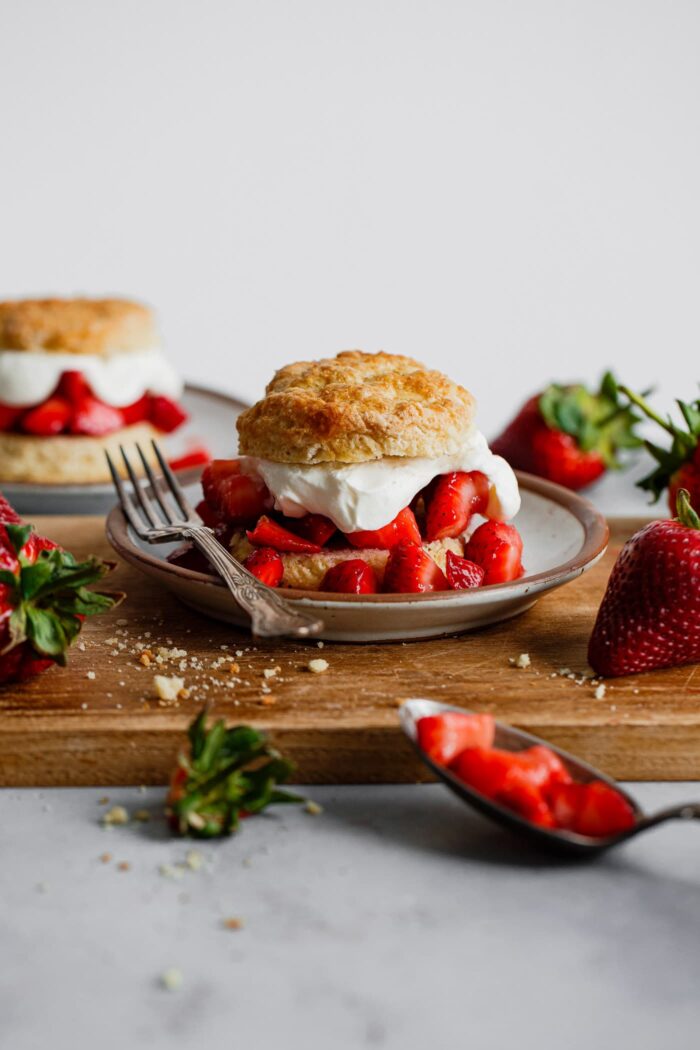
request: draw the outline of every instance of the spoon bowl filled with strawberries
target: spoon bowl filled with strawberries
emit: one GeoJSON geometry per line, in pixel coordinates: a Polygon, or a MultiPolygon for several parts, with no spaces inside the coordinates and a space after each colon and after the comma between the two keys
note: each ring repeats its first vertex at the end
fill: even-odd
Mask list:
{"type": "Polygon", "coordinates": [[[482,815],[550,852],[590,858],[626,841],[640,833],[672,819],[700,819],[700,802],[679,805],[648,815],[618,783],[590,765],[528,733],[494,720],[493,716],[425,699],[407,699],[400,708],[401,727],[424,763],[455,794],[482,815]]]}

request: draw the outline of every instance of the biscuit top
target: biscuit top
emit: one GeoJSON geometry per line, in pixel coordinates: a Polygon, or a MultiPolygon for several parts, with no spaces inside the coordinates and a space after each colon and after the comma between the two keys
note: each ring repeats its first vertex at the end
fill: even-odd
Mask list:
{"type": "Polygon", "coordinates": [[[19,351],[36,351],[99,355],[148,349],[160,343],[153,314],[148,307],[132,301],[113,299],[56,299],[24,300],[0,302],[0,349],[19,351]]]}
{"type": "Polygon", "coordinates": [[[303,464],[365,462],[384,457],[436,457],[457,452],[464,444],[473,428],[475,401],[470,393],[444,376],[407,357],[381,352],[374,354],[354,350],[342,352],[334,358],[291,364],[279,370],[267,386],[265,397],[237,418],[240,453],[278,462],[303,464]]]}

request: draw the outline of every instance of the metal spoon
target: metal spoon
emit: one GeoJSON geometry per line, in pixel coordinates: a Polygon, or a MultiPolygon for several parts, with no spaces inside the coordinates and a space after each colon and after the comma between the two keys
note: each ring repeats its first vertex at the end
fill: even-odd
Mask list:
{"type": "Polygon", "coordinates": [[[700,803],[690,803],[673,806],[647,816],[636,801],[615,781],[598,770],[546,741],[500,722],[496,722],[494,746],[506,750],[516,752],[534,745],[545,745],[561,758],[574,780],[585,783],[595,780],[604,781],[625,798],[634,811],[637,823],[623,832],[603,838],[595,838],[564,830],[547,828],[533,824],[513,811],[486,797],[457,778],[448,768],[438,765],[418,746],[416,725],[420,718],[447,712],[474,713],[465,708],[442,704],[431,700],[414,698],[407,700],[401,705],[400,714],[402,728],[422,760],[441,781],[464,801],[488,818],[527,838],[540,847],[562,853],[591,856],[600,853],[668,820],[677,819],[685,820],[700,819],[700,803]]]}

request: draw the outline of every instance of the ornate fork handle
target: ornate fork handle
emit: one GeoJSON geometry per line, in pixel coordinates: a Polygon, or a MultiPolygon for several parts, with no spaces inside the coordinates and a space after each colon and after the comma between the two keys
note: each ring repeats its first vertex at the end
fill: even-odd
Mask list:
{"type": "Polygon", "coordinates": [[[215,567],[226,583],[237,603],[250,615],[253,633],[260,637],[273,637],[288,633],[299,635],[314,635],[323,628],[322,621],[303,612],[295,610],[274,591],[263,584],[238,562],[233,557],[206,526],[188,527],[182,530],[182,535],[193,542],[215,567]]]}

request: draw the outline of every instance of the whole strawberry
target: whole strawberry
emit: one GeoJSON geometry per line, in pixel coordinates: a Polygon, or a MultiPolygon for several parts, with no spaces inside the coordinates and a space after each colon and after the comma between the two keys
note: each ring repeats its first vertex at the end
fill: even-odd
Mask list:
{"type": "Polygon", "coordinates": [[[493,451],[504,458],[516,469],[529,472],[574,490],[581,489],[595,481],[608,469],[617,469],[621,465],[616,455],[620,449],[636,447],[642,443],[634,434],[634,426],[638,419],[631,408],[620,403],[617,385],[612,373],[604,374],[599,390],[593,393],[581,384],[569,385],[551,384],[544,392],[531,398],[505,430],[491,445],[493,451]]]}
{"type": "Polygon", "coordinates": [[[621,385],[620,391],[649,418],[660,425],[671,436],[671,444],[668,449],[646,441],[645,445],[659,465],[638,483],[639,487],[652,493],[655,499],[659,498],[664,489],[668,489],[668,501],[671,513],[675,513],[679,491],[684,488],[689,492],[691,505],[700,508],[700,400],[690,403],[676,401],[686,426],[678,426],[669,418],[664,418],[654,411],[644,398],[621,385]]]}
{"type": "Polygon", "coordinates": [[[597,674],[613,677],[692,662],[700,660],[700,518],[691,506],[687,491],[681,490],[678,496],[678,515],[676,519],[651,522],[627,541],[614,565],[589,643],[588,660],[597,674]]]}
{"type": "Polygon", "coordinates": [[[0,683],[27,678],[43,671],[54,663],[64,664],[66,650],[79,632],[85,616],[104,611],[114,605],[114,597],[87,590],[87,585],[101,579],[109,569],[108,565],[93,558],[81,563],[50,540],[37,536],[29,525],[24,525],[5,499],[0,494],[0,683]]]}

